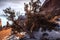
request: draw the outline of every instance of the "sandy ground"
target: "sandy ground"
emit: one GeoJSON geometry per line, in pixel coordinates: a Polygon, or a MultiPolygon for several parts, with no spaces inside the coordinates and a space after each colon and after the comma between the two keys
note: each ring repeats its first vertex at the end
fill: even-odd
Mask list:
{"type": "Polygon", "coordinates": [[[10,35],[11,31],[11,28],[7,28],[9,29],[2,29],[0,32],[0,40],[1,40],[5,37],[9,35],[10,35]]]}

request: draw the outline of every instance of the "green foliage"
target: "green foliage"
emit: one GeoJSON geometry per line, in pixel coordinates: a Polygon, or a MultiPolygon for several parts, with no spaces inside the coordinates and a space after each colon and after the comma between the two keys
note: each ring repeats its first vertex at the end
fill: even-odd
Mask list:
{"type": "Polygon", "coordinates": [[[7,9],[3,10],[8,17],[7,19],[9,20],[13,20],[15,16],[15,14],[14,10],[13,10],[10,8],[5,8],[7,9]]]}

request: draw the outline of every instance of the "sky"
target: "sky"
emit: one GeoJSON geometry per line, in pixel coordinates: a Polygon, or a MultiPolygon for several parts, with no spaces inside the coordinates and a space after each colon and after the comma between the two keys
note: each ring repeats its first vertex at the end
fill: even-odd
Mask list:
{"type": "MultiPolygon", "coordinates": [[[[24,16],[25,11],[24,13],[24,3],[28,3],[27,4],[31,1],[29,0],[0,0],[0,15],[3,15],[4,14],[3,10],[9,7],[10,7],[16,11],[16,12],[20,12],[22,16],[23,14],[24,16]]],[[[0,16],[0,17],[2,21],[2,26],[6,25],[6,22],[9,21],[5,18],[7,17],[0,16]]],[[[45,0],[40,0],[42,3],[43,4],[45,0]]]]}

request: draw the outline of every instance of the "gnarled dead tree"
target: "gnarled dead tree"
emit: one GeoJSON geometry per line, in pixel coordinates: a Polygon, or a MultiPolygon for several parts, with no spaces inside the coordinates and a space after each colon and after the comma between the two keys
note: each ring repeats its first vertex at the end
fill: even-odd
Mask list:
{"type": "MultiPolygon", "coordinates": [[[[60,0],[46,0],[45,3],[41,6],[39,0],[36,1],[36,2],[33,2],[33,0],[29,4],[25,4],[26,17],[27,17],[26,21],[25,22],[24,28],[17,24],[14,20],[14,17],[15,15],[14,14],[16,13],[13,11],[13,12],[10,11],[10,9],[4,10],[5,13],[9,13],[10,14],[9,18],[12,18],[11,20],[13,21],[18,27],[27,32],[28,34],[29,32],[32,33],[33,31],[38,31],[39,29],[42,28],[42,31],[45,31],[48,30],[48,31],[55,30],[55,28],[57,26],[57,23],[54,21],[56,16],[57,16],[57,17],[60,16],[60,0]],[[54,19],[54,20],[53,20],[54,19]],[[24,29],[25,28],[25,29],[24,29]]],[[[17,30],[18,28],[16,29],[17,30]]]]}
{"type": "MultiPolygon", "coordinates": [[[[43,31],[47,30],[52,31],[50,30],[55,30],[55,28],[58,24],[54,21],[52,20],[55,19],[56,16],[60,16],[60,12],[59,9],[60,11],[59,3],[60,4],[59,0],[46,0],[44,4],[41,6],[40,6],[36,4],[37,2],[37,1],[32,3],[32,9],[35,9],[33,10],[29,9],[31,10],[28,10],[29,6],[27,8],[25,4],[26,11],[25,9],[27,17],[27,21],[26,26],[29,31],[33,31],[34,29],[34,31],[40,29],[38,28],[42,28],[43,31]],[[40,10],[38,13],[36,10],[38,6],[40,10]],[[56,4],[57,2],[58,4],[56,4]],[[33,4],[34,4],[34,5],[33,6],[33,4]],[[34,6],[35,5],[37,6],[34,6]]],[[[27,5],[28,5],[28,4],[27,3],[27,5]]]]}

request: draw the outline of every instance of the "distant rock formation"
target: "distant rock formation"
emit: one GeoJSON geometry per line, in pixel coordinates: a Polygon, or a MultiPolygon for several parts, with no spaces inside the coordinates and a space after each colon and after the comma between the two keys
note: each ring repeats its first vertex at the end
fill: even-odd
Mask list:
{"type": "Polygon", "coordinates": [[[0,30],[2,30],[2,23],[0,18],[0,30]]]}

